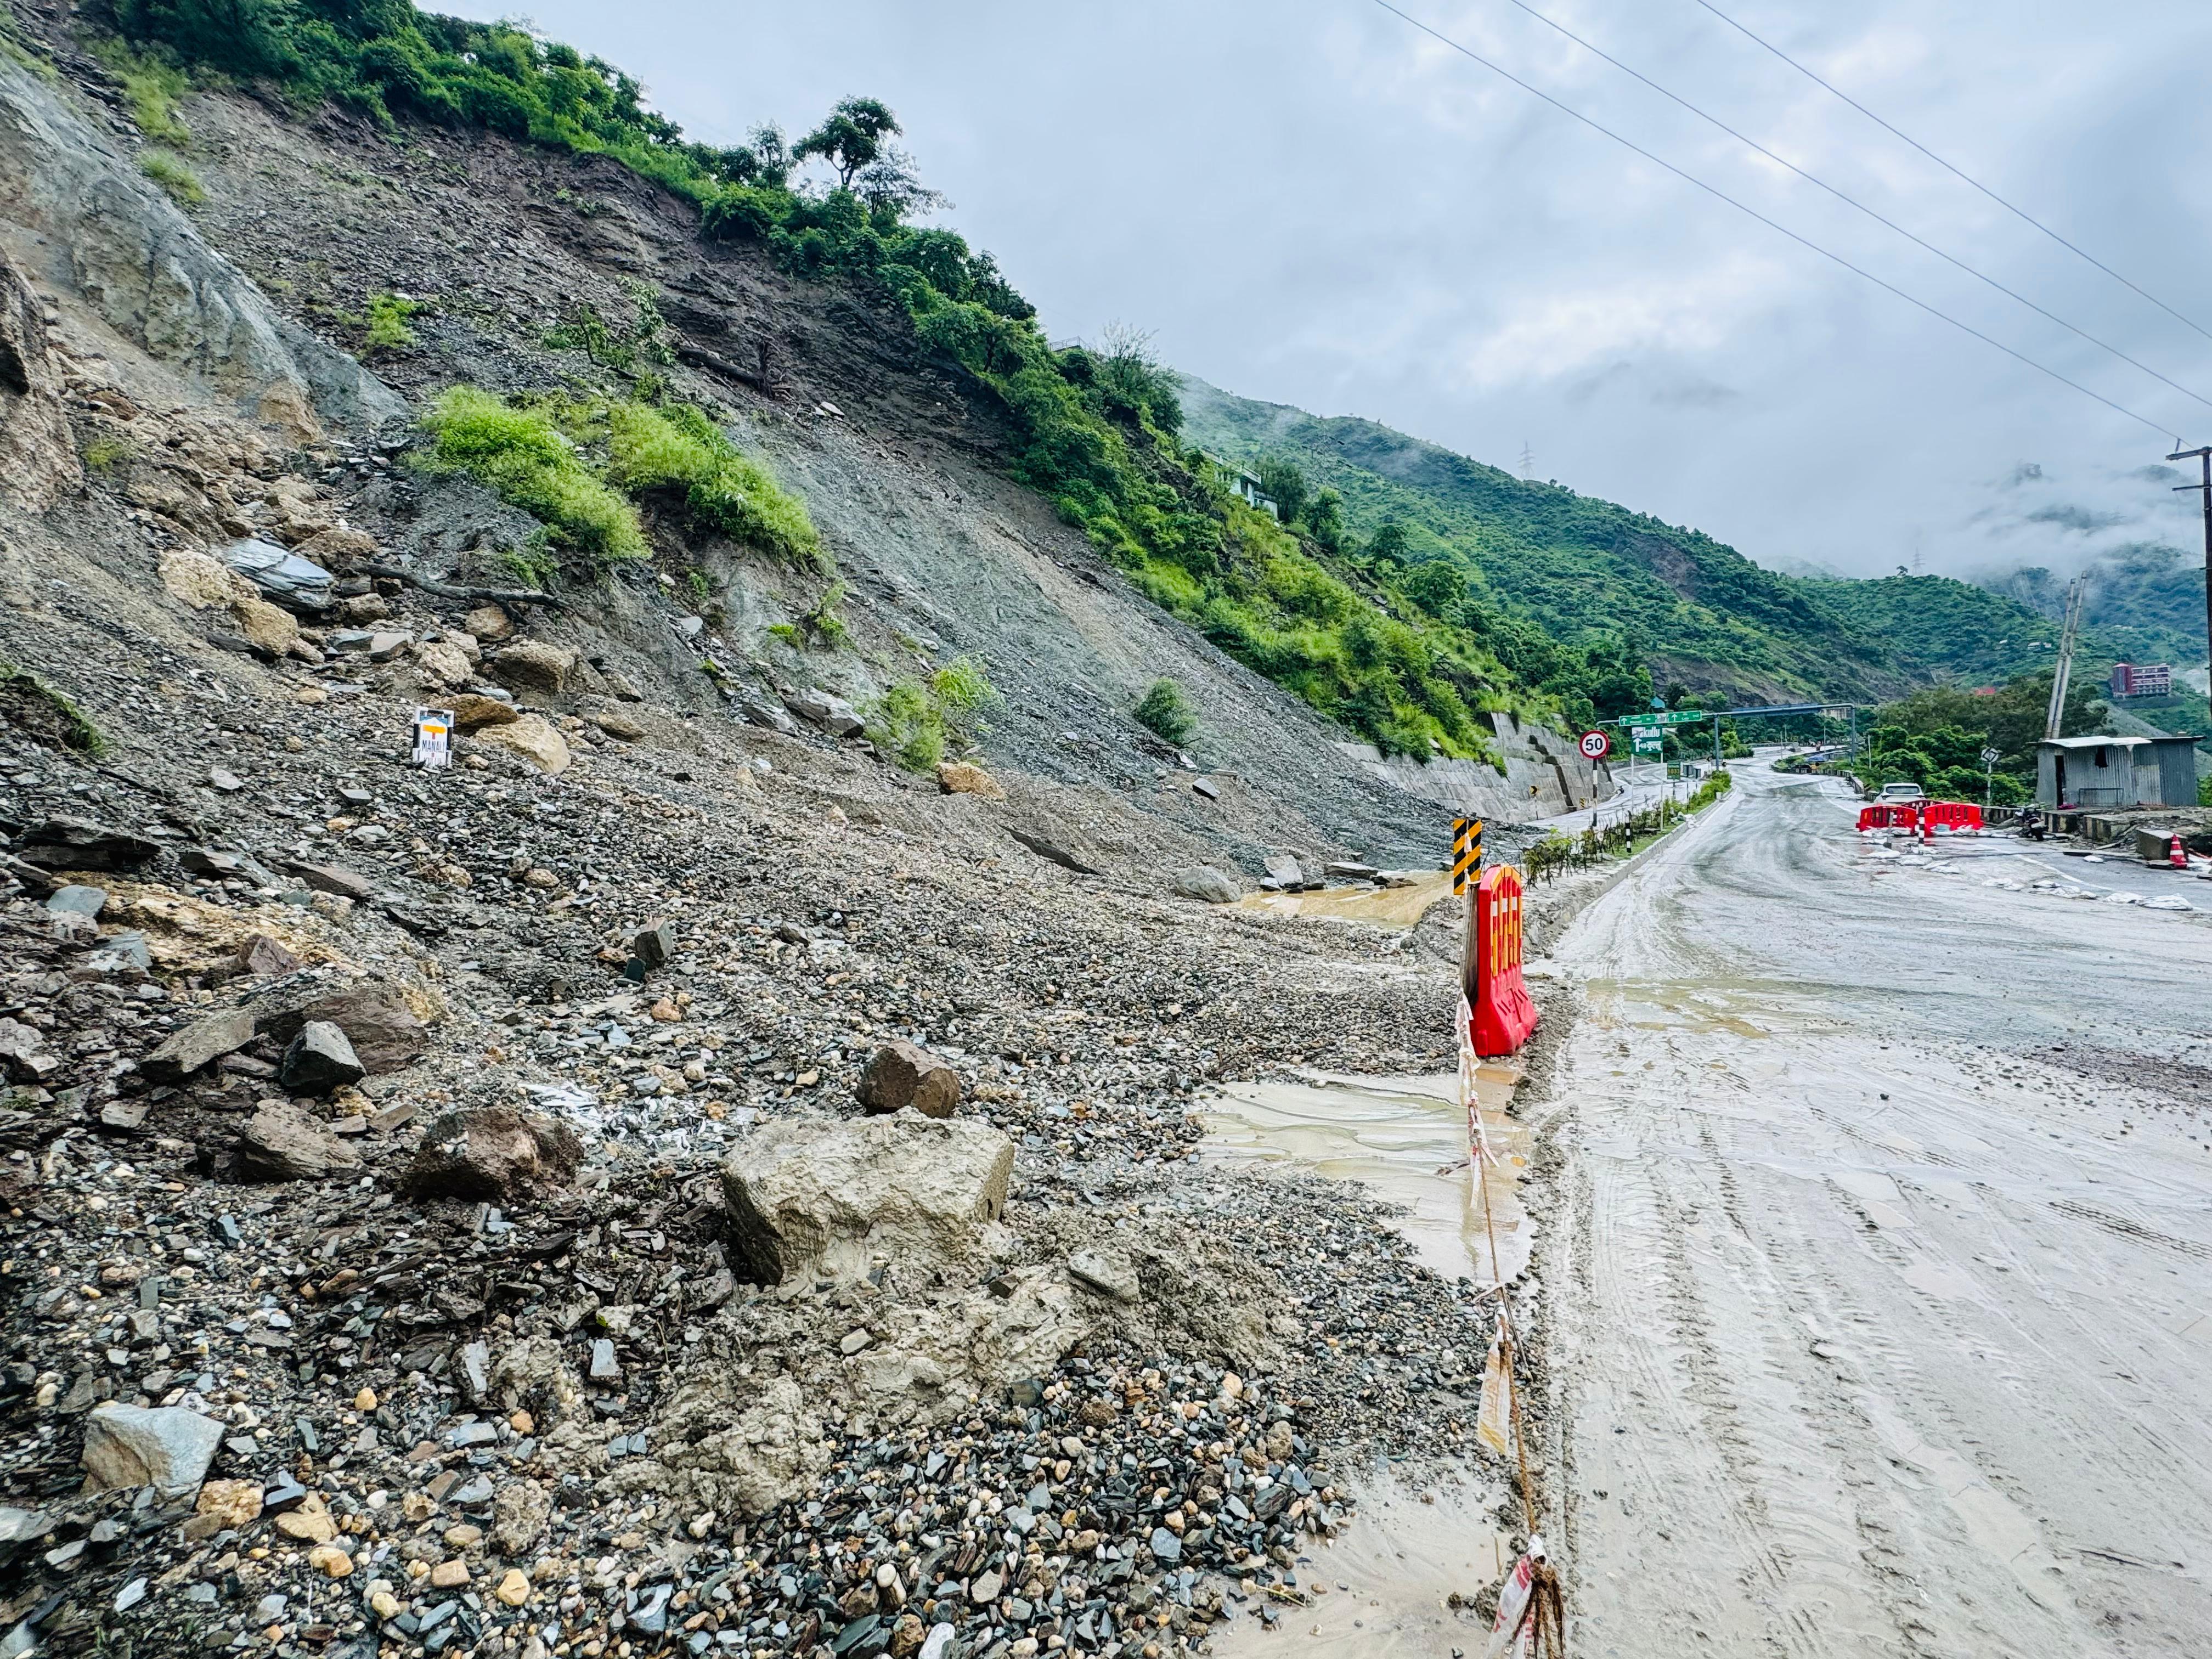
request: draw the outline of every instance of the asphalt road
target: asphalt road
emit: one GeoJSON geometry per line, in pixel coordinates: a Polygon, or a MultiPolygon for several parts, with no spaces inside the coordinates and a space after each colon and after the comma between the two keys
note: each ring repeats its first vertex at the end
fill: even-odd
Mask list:
{"type": "Polygon", "coordinates": [[[1548,1451],[1563,1491],[1574,1653],[1633,1659],[1742,1654],[2018,1656],[2021,1659],[2212,1653],[2212,916],[2110,902],[2113,888],[2212,904],[2212,885],[1988,840],[1941,843],[1932,860],[1880,858],[1854,834],[1839,785],[1777,775],[1741,765],[1734,795],[1658,847],[1563,935],[1552,969],[1583,980],[1583,1011],[1557,1093],[1570,1158],[1547,1276],[1560,1310],[1553,1353],[1563,1397],[1548,1451]],[[2065,877],[2095,900],[2030,885],[2065,877]]]}

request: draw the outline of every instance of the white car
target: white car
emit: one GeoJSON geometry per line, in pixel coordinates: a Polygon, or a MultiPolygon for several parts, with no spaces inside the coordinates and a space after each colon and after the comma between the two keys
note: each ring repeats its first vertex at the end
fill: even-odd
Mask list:
{"type": "Polygon", "coordinates": [[[1922,786],[1908,781],[1899,781],[1884,785],[1875,799],[1882,803],[1896,803],[1923,800],[1927,798],[1922,786]]]}

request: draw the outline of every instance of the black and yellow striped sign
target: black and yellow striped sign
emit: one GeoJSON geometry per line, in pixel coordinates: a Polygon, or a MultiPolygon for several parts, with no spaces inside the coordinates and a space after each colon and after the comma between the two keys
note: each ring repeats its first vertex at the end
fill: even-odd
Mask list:
{"type": "Polygon", "coordinates": [[[1482,864],[1481,841],[1484,825],[1482,819],[1455,819],[1452,860],[1452,891],[1456,896],[1464,892],[1470,880],[1479,878],[1482,864]]]}

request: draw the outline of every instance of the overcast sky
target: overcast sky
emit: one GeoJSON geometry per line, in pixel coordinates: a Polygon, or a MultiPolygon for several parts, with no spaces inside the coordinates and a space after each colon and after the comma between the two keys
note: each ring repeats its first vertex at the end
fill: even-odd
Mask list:
{"type": "MultiPolygon", "coordinates": [[[[1802,234],[2149,418],[2154,431],[2022,366],[1685,184],[1363,0],[1120,0],[1113,5],[853,0],[834,6],[730,7],[690,0],[533,0],[538,27],[628,67],[694,137],[734,142],[762,118],[799,132],[841,94],[868,93],[894,106],[928,179],[956,203],[941,219],[995,254],[1060,341],[1121,321],[1151,330],[1171,362],[1235,392],[1330,414],[1363,414],[1510,469],[1529,446],[1536,474],[1710,532],[1765,562],[1878,574],[1921,556],[1929,571],[2077,562],[2094,547],[2145,538],[2197,546],[2195,503],[2145,471],[2170,445],[2212,441],[2212,410],[2116,360],[1784,173],[1502,0],[1396,0],[1404,9],[1802,234]]],[[[1716,0],[1722,9],[2209,330],[2212,320],[2212,101],[2203,92],[2212,11],[2197,0],[2115,5],[1973,0],[1716,0]]],[[[1656,81],[2078,325],[2212,398],[2212,343],[2036,233],[1689,0],[1529,0],[1656,81]]]]}

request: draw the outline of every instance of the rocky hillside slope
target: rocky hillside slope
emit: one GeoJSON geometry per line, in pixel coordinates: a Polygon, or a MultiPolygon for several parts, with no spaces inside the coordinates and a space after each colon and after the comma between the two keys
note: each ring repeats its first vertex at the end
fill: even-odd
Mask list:
{"type": "MultiPolygon", "coordinates": [[[[186,98],[198,200],[179,206],[147,172],[141,106],[58,9],[27,9],[0,74],[0,1629],[11,1651],[425,1653],[1162,1654],[1305,1600],[1304,1547],[1350,1520],[1345,1480],[1376,1452],[1465,1453],[1490,1315],[1473,1291],[1415,1266],[1378,1206],[1328,1182],[1231,1176],[1194,1155],[1206,1085],[1300,1066],[1396,1073],[1449,1064],[1455,931],[1441,913],[1408,934],[1207,902],[1341,855],[1433,864],[1450,811],[1152,605],[1003,471],[1003,428],[916,356],[905,319],[698,236],[663,192],[605,160],[270,107],[238,92],[186,98]],[[820,608],[827,572],[702,530],[679,494],[641,489],[634,507],[654,553],[549,592],[539,524],[465,471],[428,465],[427,405],[453,384],[615,398],[604,358],[627,349],[775,471],[851,585],[841,647],[768,632],[820,608]],[[971,656],[999,690],[970,763],[937,776],[896,768],[845,712],[971,656]],[[1199,705],[1188,763],[1127,714],[1163,673],[1199,705]],[[451,767],[408,763],[422,708],[456,712],[451,767]]],[[[1518,770],[1463,779],[1476,804],[1540,805],[1602,786],[1512,726],[1518,770]]],[[[580,452],[561,434],[539,447],[549,477],[580,452]]]]}

